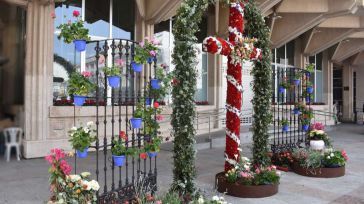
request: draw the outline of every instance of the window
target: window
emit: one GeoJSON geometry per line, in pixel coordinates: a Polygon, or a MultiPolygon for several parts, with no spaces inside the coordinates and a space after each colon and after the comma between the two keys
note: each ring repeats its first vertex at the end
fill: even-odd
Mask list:
{"type": "MultiPolygon", "coordinates": [[[[67,97],[66,88],[69,75],[72,71],[76,70],[81,71],[86,70],[95,73],[96,69],[96,63],[99,63],[99,68],[102,68],[103,64],[104,63],[96,62],[95,55],[95,43],[91,43],[86,47],[86,51],[81,53],[75,52],[73,44],[67,44],[57,38],[60,31],[55,28],[59,25],[68,21],[68,19],[74,20],[71,13],[76,10],[84,14],[83,18],[85,22],[85,27],[89,29],[89,34],[92,40],[100,40],[113,38],[128,39],[134,39],[135,15],[135,4],[134,0],[125,0],[121,1],[113,0],[106,0],[101,3],[97,0],[89,0],[85,1],[79,0],[67,0],[66,2],[55,4],[55,10],[54,45],[54,56],[55,54],[53,70],[55,80],[54,85],[54,99],[65,98],[67,97]],[[67,15],[67,18],[62,17],[67,15]]],[[[122,85],[125,86],[125,81],[122,85]]],[[[110,65],[111,61],[108,62],[110,65]]]]}
{"type": "Polygon", "coordinates": [[[323,81],[322,62],[323,56],[322,58],[322,53],[320,53],[309,57],[309,63],[314,64],[315,64],[315,70],[310,79],[312,83],[313,83],[315,88],[314,97],[314,102],[323,102],[323,81]]]}

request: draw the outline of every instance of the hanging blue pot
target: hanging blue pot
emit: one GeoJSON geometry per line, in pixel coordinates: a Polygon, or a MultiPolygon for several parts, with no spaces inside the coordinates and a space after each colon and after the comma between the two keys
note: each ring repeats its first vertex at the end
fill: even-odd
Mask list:
{"type": "Polygon", "coordinates": [[[114,155],[112,155],[114,163],[114,166],[121,167],[119,166],[124,166],[125,160],[125,155],[118,156],[114,155]]]}
{"type": "Polygon", "coordinates": [[[86,97],[87,96],[74,95],[74,105],[77,106],[81,106],[85,103],[86,97]]]}
{"type": "Polygon", "coordinates": [[[279,93],[283,93],[282,94],[285,92],[285,88],[282,86],[280,86],[279,89],[279,93]]]}
{"type": "Polygon", "coordinates": [[[120,76],[109,76],[107,77],[109,85],[113,88],[116,88],[120,86],[120,82],[121,80],[120,76]]]}
{"type": "Polygon", "coordinates": [[[309,125],[305,124],[306,125],[302,125],[302,127],[303,131],[307,132],[309,129],[309,125]]]}
{"type": "Polygon", "coordinates": [[[151,79],[151,87],[154,89],[160,89],[160,83],[159,85],[160,81],[159,79],[151,79]]]}
{"type": "Polygon", "coordinates": [[[155,157],[157,154],[157,152],[148,152],[148,156],[151,158],[155,157]]]}
{"type": "Polygon", "coordinates": [[[148,106],[152,105],[151,104],[152,99],[150,98],[145,98],[145,104],[148,106]]]}
{"type": "Polygon", "coordinates": [[[298,79],[294,79],[293,81],[295,86],[299,86],[300,82],[300,80],[298,79]]]}
{"type": "Polygon", "coordinates": [[[142,124],[142,118],[131,118],[130,120],[132,128],[138,129],[136,128],[141,128],[142,124]]]}
{"type": "Polygon", "coordinates": [[[306,89],[307,93],[312,94],[313,92],[313,87],[307,87],[306,89]]]}
{"type": "Polygon", "coordinates": [[[76,51],[80,52],[85,51],[86,47],[86,41],[84,40],[75,40],[73,41],[75,46],[76,51]]]}
{"type": "Polygon", "coordinates": [[[310,77],[311,75],[311,73],[309,72],[305,72],[306,77],[310,77]]]}
{"type": "Polygon", "coordinates": [[[298,108],[294,108],[294,110],[293,111],[295,115],[299,115],[300,114],[300,110],[298,108]]]}
{"type": "Polygon", "coordinates": [[[289,125],[283,125],[282,128],[283,133],[284,132],[288,132],[289,129],[289,125]]]}
{"type": "Polygon", "coordinates": [[[79,151],[81,150],[76,150],[76,154],[78,158],[86,158],[88,155],[88,148],[83,149],[85,150],[79,151]]]}
{"type": "Polygon", "coordinates": [[[310,103],[310,99],[311,100],[309,96],[307,96],[306,99],[306,103],[310,103]]]}
{"type": "Polygon", "coordinates": [[[132,67],[135,73],[136,72],[141,72],[143,67],[143,65],[141,64],[137,64],[139,63],[132,62],[132,67]]]}
{"type": "Polygon", "coordinates": [[[154,59],[154,57],[149,57],[148,56],[147,61],[149,64],[153,63],[154,59]]]}

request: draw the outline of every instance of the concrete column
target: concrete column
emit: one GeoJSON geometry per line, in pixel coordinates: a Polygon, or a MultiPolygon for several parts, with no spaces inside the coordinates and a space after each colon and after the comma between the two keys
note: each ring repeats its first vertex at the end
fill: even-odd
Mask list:
{"type": "Polygon", "coordinates": [[[49,138],[49,108],[52,102],[53,52],[53,20],[51,17],[51,12],[54,11],[54,4],[44,4],[39,0],[29,1],[27,12],[27,25],[26,52],[25,75],[25,131],[24,152],[24,156],[28,158],[41,156],[50,149],[56,146],[46,140],[49,138]]]}
{"type": "Polygon", "coordinates": [[[351,66],[347,64],[345,64],[343,68],[343,90],[343,120],[346,121],[353,121],[353,70],[351,66]]]}
{"type": "Polygon", "coordinates": [[[327,50],[323,52],[323,96],[323,102],[328,105],[330,113],[333,109],[333,64],[329,59],[329,54],[327,50]]]}

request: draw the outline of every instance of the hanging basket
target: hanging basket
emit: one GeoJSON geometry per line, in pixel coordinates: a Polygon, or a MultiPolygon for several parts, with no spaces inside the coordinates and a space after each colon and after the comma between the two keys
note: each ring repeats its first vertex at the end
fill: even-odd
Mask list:
{"type": "Polygon", "coordinates": [[[77,106],[83,106],[84,102],[85,104],[86,96],[74,95],[74,105],[77,106]]]}
{"type": "Polygon", "coordinates": [[[148,156],[151,158],[155,157],[157,154],[157,152],[148,152],[148,156]]]}
{"type": "Polygon", "coordinates": [[[158,79],[151,79],[151,83],[150,81],[152,89],[160,89],[160,80],[158,79]]]}
{"type": "Polygon", "coordinates": [[[141,64],[137,64],[139,63],[132,62],[132,64],[131,64],[134,71],[135,72],[141,72],[143,67],[143,65],[141,64]]]}
{"type": "Polygon", "coordinates": [[[121,156],[113,155],[112,156],[114,162],[114,166],[121,167],[119,166],[124,166],[125,160],[125,155],[119,155],[121,156]]]}
{"type": "Polygon", "coordinates": [[[130,121],[132,128],[136,129],[141,128],[142,124],[142,118],[131,118],[130,121]]]}
{"type": "Polygon", "coordinates": [[[88,155],[88,148],[85,148],[85,149],[81,151],[82,150],[76,150],[76,154],[78,158],[86,158],[88,155]]]}
{"type": "Polygon", "coordinates": [[[120,76],[109,76],[107,77],[109,85],[109,86],[113,88],[118,88],[120,85],[121,80],[120,76]]]}
{"type": "Polygon", "coordinates": [[[85,51],[86,47],[86,41],[84,40],[75,40],[73,41],[75,46],[76,51],[80,52],[85,51]]]}

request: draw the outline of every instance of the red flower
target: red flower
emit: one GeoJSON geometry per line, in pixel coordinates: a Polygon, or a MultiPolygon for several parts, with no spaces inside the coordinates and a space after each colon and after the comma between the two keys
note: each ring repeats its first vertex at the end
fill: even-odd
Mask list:
{"type": "Polygon", "coordinates": [[[53,12],[51,12],[51,16],[54,20],[56,18],[56,14],[53,12]]]}
{"type": "Polygon", "coordinates": [[[151,195],[147,195],[147,197],[146,198],[148,202],[152,202],[153,201],[153,197],[151,195]]]}
{"type": "Polygon", "coordinates": [[[73,16],[76,17],[80,16],[80,12],[76,10],[73,11],[73,16]]]}
{"type": "Polygon", "coordinates": [[[159,104],[156,100],[153,104],[154,108],[158,108],[159,106],[159,104]]]}
{"type": "Polygon", "coordinates": [[[346,154],[345,150],[342,150],[341,153],[345,160],[347,161],[348,159],[347,152],[346,154]]]}
{"type": "Polygon", "coordinates": [[[174,78],[173,77],[171,84],[172,82],[173,87],[174,86],[178,85],[180,81],[178,79],[174,78]]]}
{"type": "Polygon", "coordinates": [[[144,160],[147,158],[147,153],[143,152],[145,153],[140,153],[139,157],[144,160]]]}
{"type": "Polygon", "coordinates": [[[125,132],[126,131],[120,131],[119,136],[120,138],[126,141],[128,140],[128,138],[125,132]]]}

